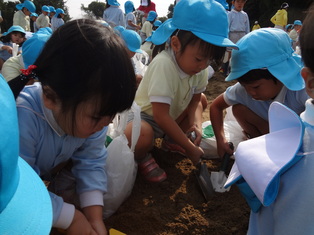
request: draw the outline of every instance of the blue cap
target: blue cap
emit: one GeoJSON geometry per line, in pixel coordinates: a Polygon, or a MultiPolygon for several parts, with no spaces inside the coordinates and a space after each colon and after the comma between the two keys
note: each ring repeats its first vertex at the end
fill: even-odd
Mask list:
{"type": "Polygon", "coordinates": [[[167,40],[175,30],[179,29],[189,31],[201,39],[216,46],[237,48],[236,44],[235,44],[230,40],[228,38],[229,29],[228,24],[228,19],[226,11],[221,4],[213,0],[181,0],[174,8],[173,18],[169,19],[159,26],[152,38],[153,44],[158,45],[162,44],[167,41],[167,40]]]}
{"type": "Polygon", "coordinates": [[[131,1],[126,1],[124,5],[125,10],[125,14],[127,14],[134,11],[134,3],[131,1]]]}
{"type": "Polygon", "coordinates": [[[146,19],[148,21],[154,21],[156,19],[157,15],[158,14],[154,11],[149,11],[148,15],[146,19]]]}
{"type": "Polygon", "coordinates": [[[108,4],[112,6],[120,6],[120,5],[117,0],[108,0],[108,4]]]}
{"type": "Polygon", "coordinates": [[[147,42],[152,42],[152,35],[153,35],[155,31],[152,31],[151,35],[144,40],[147,42]]]}
{"type": "Polygon", "coordinates": [[[60,14],[65,14],[64,10],[60,8],[58,8],[56,9],[56,13],[55,17],[56,17],[60,14]]]}
{"type": "Polygon", "coordinates": [[[53,6],[49,6],[50,13],[51,12],[56,12],[55,8],[53,6]]]}
{"type": "Polygon", "coordinates": [[[15,25],[13,26],[11,26],[8,31],[3,33],[2,35],[5,36],[11,33],[12,32],[20,32],[25,34],[26,32],[21,26],[15,25]]]}
{"type": "Polygon", "coordinates": [[[38,17],[38,14],[36,13],[31,13],[30,17],[31,16],[32,17],[33,16],[38,17]]]}
{"type": "Polygon", "coordinates": [[[300,72],[302,67],[301,57],[295,54],[291,46],[291,40],[287,33],[281,29],[271,28],[262,28],[251,32],[240,39],[237,43],[239,50],[232,52],[231,63],[231,73],[227,76],[226,81],[237,79],[251,70],[256,69],[261,69],[266,68],[270,73],[284,84],[289,90],[300,90],[304,88],[304,82],[300,72]]]}
{"type": "Polygon", "coordinates": [[[128,49],[133,52],[138,53],[142,53],[144,52],[140,49],[141,43],[141,38],[138,33],[133,30],[131,30],[125,29],[125,30],[121,32],[121,36],[125,42],[127,46],[128,49]]]}
{"type": "Polygon", "coordinates": [[[302,22],[299,20],[295,20],[294,23],[294,25],[298,25],[302,26],[302,22]]]}
{"type": "Polygon", "coordinates": [[[41,52],[45,44],[51,36],[52,32],[49,32],[48,27],[46,28],[41,28],[40,30],[33,34],[33,36],[24,42],[22,46],[22,56],[25,68],[28,68],[29,65],[33,65],[37,58],[41,52]]]}
{"type": "Polygon", "coordinates": [[[22,10],[23,8],[24,7],[30,11],[32,13],[36,11],[36,7],[35,7],[34,3],[28,0],[25,0],[23,3],[15,5],[17,6],[15,7],[19,10],[22,10]]]}
{"type": "Polygon", "coordinates": [[[121,35],[121,34],[125,29],[126,31],[125,27],[124,27],[120,25],[115,27],[114,28],[115,33],[119,35],[120,37],[121,35]]]}
{"type": "Polygon", "coordinates": [[[19,157],[19,136],[18,123],[15,100],[12,92],[2,75],[0,75],[0,108],[2,111],[0,114],[0,121],[1,125],[0,132],[0,195],[0,234],[49,234],[52,224],[52,206],[50,197],[44,183],[31,167],[23,159],[19,157]]]}
{"type": "Polygon", "coordinates": [[[48,6],[44,5],[43,7],[42,5],[42,11],[45,11],[49,13],[50,12],[50,8],[48,6]]]}
{"type": "Polygon", "coordinates": [[[155,27],[159,27],[162,23],[160,20],[156,20],[153,24],[155,27]]]}

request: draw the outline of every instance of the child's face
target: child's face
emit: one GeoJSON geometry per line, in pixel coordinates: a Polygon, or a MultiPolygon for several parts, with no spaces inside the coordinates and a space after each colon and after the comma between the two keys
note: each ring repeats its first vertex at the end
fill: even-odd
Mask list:
{"type": "Polygon", "coordinates": [[[12,32],[11,35],[11,41],[14,43],[20,44],[24,41],[24,37],[21,33],[17,32],[12,32]]]}
{"type": "Polygon", "coordinates": [[[55,14],[55,12],[50,12],[49,17],[52,18],[55,14]]]}
{"type": "Polygon", "coordinates": [[[308,67],[304,67],[301,71],[301,74],[305,82],[306,91],[309,96],[314,99],[314,74],[308,67]]]}
{"type": "Polygon", "coordinates": [[[274,99],[279,93],[282,89],[283,85],[278,79],[276,83],[271,79],[259,79],[261,80],[254,81],[250,83],[241,83],[241,84],[245,89],[248,94],[254,99],[257,100],[266,101],[274,99]]]}
{"type": "Polygon", "coordinates": [[[73,131],[72,118],[72,112],[68,112],[64,113],[61,109],[61,105],[58,103],[48,107],[47,108],[51,109],[58,124],[66,134],[74,136],[80,138],[86,138],[99,131],[103,129],[104,127],[109,125],[112,121],[114,117],[104,116],[100,117],[95,115],[95,106],[94,102],[88,101],[90,102],[83,102],[78,105],[75,116],[75,126],[74,124],[75,129],[73,131]]]}
{"type": "Polygon", "coordinates": [[[172,47],[175,53],[176,62],[181,69],[182,71],[191,76],[196,74],[208,67],[210,61],[209,60],[199,48],[199,43],[194,44],[196,45],[187,45],[183,53],[180,52],[181,46],[178,47],[180,48],[172,47]]]}
{"type": "Polygon", "coordinates": [[[243,8],[246,2],[245,0],[235,0],[232,2],[234,6],[235,11],[236,10],[237,11],[241,11],[243,8]]]}

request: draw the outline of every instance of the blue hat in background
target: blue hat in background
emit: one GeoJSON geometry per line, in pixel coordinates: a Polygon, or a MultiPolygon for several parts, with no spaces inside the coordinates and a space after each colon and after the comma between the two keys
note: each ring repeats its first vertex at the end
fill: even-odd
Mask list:
{"type": "Polygon", "coordinates": [[[149,11],[148,15],[146,20],[149,21],[154,21],[156,19],[157,15],[158,14],[154,11],[149,11]]]}
{"type": "Polygon", "coordinates": [[[125,10],[125,14],[127,14],[134,11],[134,3],[131,1],[126,1],[124,5],[125,10]]]}
{"type": "Polygon", "coordinates": [[[126,29],[121,32],[121,36],[125,42],[126,44],[128,49],[133,52],[138,53],[142,53],[144,52],[140,49],[141,43],[141,38],[138,33],[133,30],[130,30],[126,29]]]}
{"type": "Polygon", "coordinates": [[[39,17],[38,16],[38,14],[36,13],[31,13],[30,17],[31,16],[39,17]]]}
{"type": "Polygon", "coordinates": [[[51,12],[56,12],[55,8],[53,6],[49,6],[50,13],[51,12]]]}
{"type": "Polygon", "coordinates": [[[302,26],[302,22],[299,20],[295,20],[294,23],[294,25],[298,25],[302,26]]]}
{"type": "Polygon", "coordinates": [[[15,25],[13,26],[11,26],[8,31],[3,33],[2,35],[5,36],[13,32],[20,32],[25,34],[26,32],[21,26],[15,25]]]}
{"type": "Polygon", "coordinates": [[[52,226],[52,205],[50,197],[46,188],[43,182],[34,170],[23,159],[19,157],[19,136],[18,123],[15,100],[12,92],[2,75],[0,75],[0,108],[2,112],[0,114],[0,121],[1,125],[0,132],[0,185],[0,234],[49,234],[52,226]]]}
{"type": "Polygon", "coordinates": [[[119,25],[119,26],[114,27],[114,29],[115,33],[119,35],[120,37],[121,35],[121,34],[125,29],[126,31],[125,27],[119,25]]]}
{"type": "Polygon", "coordinates": [[[152,38],[152,42],[156,45],[160,45],[167,41],[174,31],[178,29],[189,31],[201,39],[207,42],[217,46],[226,47],[231,47],[238,48],[231,40],[228,39],[229,28],[228,30],[228,19],[226,11],[222,6],[222,5],[214,0],[181,0],[174,8],[173,18],[166,20],[162,25],[158,27],[152,38]]]}
{"type": "Polygon", "coordinates": [[[40,28],[37,32],[33,34],[33,36],[24,42],[22,46],[22,56],[25,67],[27,69],[29,65],[33,65],[43,48],[45,44],[48,40],[52,34],[51,28],[47,27],[45,28],[40,28]]]}
{"type": "Polygon", "coordinates": [[[160,20],[156,20],[153,24],[155,27],[159,27],[162,23],[160,20]]]}
{"type": "Polygon", "coordinates": [[[120,5],[117,0],[108,0],[108,4],[112,6],[120,6],[120,5]]]}
{"type": "Polygon", "coordinates": [[[49,13],[50,12],[50,8],[48,6],[44,5],[43,7],[42,5],[42,11],[45,11],[49,13]]]}
{"type": "Polygon", "coordinates": [[[65,13],[63,9],[59,8],[57,8],[56,11],[55,17],[56,17],[60,14],[64,14],[65,16],[65,13]]]}
{"type": "Polygon", "coordinates": [[[23,3],[15,5],[17,6],[15,7],[19,10],[21,10],[25,7],[27,9],[32,13],[36,11],[36,7],[35,7],[34,3],[28,0],[25,0],[23,3]]]}
{"type": "Polygon", "coordinates": [[[229,10],[229,4],[225,1],[227,0],[215,0],[218,2],[227,10],[229,10]]]}
{"type": "Polygon", "coordinates": [[[231,71],[225,81],[229,81],[237,79],[251,70],[256,69],[267,69],[270,73],[284,84],[289,90],[300,90],[304,88],[304,81],[300,73],[302,66],[301,57],[295,54],[291,46],[291,39],[285,31],[274,28],[262,28],[251,32],[240,39],[237,43],[239,50],[232,52],[231,63],[231,71]]]}

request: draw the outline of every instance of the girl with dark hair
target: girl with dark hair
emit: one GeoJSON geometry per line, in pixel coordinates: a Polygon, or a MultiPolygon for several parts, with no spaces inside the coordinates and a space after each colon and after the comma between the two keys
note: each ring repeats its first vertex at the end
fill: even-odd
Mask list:
{"type": "Polygon", "coordinates": [[[130,108],[134,99],[136,88],[135,74],[123,42],[110,28],[88,19],[80,19],[71,21],[57,29],[45,45],[42,52],[34,63],[35,68],[29,72],[35,74],[39,81],[33,85],[25,87],[17,99],[20,133],[20,155],[35,169],[42,179],[50,181],[49,189],[53,207],[53,227],[64,229],[70,234],[107,234],[105,226],[102,219],[103,197],[107,187],[107,179],[105,169],[107,151],[104,145],[106,137],[107,127],[116,114],[130,108]],[[70,186],[76,185],[72,195],[59,188],[58,182],[64,183],[70,180],[70,186]]]}

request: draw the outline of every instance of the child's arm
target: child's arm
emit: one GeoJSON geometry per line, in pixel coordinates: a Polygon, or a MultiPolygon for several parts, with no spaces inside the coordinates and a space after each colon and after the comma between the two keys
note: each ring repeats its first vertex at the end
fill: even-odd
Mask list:
{"type": "Polygon", "coordinates": [[[107,233],[107,231],[104,223],[102,218],[103,208],[102,206],[91,206],[83,208],[83,211],[87,219],[91,225],[93,229],[94,230],[95,230],[98,235],[106,235],[107,233]]]}
{"type": "Polygon", "coordinates": [[[152,105],[154,119],[156,122],[164,132],[178,144],[187,151],[186,152],[186,153],[193,163],[196,164],[198,163],[200,158],[204,153],[202,149],[192,143],[176,122],[169,114],[170,105],[165,103],[159,103],[153,102],[152,105]]]}
{"type": "Polygon", "coordinates": [[[4,45],[0,48],[3,50],[7,50],[8,52],[8,53],[12,54],[13,48],[9,46],[5,45],[4,45]]]}
{"type": "Polygon", "coordinates": [[[224,130],[224,124],[223,126],[224,120],[223,111],[229,106],[225,101],[223,97],[223,94],[220,94],[212,103],[210,107],[210,118],[212,126],[214,131],[217,144],[217,151],[219,156],[222,157],[226,152],[230,154],[234,153],[233,152],[230,148],[228,142],[225,137],[224,130]]]}

